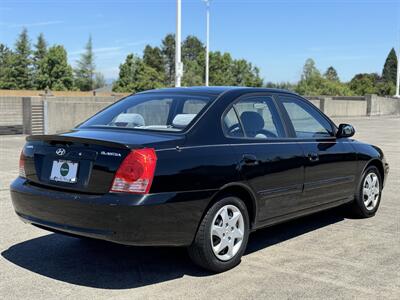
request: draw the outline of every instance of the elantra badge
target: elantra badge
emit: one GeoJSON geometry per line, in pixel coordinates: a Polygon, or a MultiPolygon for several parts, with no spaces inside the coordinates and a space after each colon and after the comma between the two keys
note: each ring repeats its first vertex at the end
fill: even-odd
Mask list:
{"type": "Polygon", "coordinates": [[[66,154],[66,150],[62,148],[58,148],[56,151],[56,154],[60,156],[62,156],[66,154]]]}

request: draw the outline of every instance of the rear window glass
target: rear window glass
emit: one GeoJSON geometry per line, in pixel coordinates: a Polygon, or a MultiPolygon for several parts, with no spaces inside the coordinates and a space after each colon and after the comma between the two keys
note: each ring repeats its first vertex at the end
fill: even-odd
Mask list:
{"type": "Polygon", "coordinates": [[[206,107],[214,98],[206,96],[183,95],[144,94],[140,95],[130,96],[112,105],[99,113],[80,125],[80,127],[92,127],[121,128],[147,130],[178,131],[184,130],[206,107]]]}

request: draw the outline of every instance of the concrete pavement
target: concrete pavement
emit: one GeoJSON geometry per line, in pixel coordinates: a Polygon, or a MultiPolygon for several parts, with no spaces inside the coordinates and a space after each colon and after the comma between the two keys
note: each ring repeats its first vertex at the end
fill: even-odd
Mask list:
{"type": "Polygon", "coordinates": [[[342,209],[335,209],[259,231],[251,235],[247,252],[239,266],[223,274],[213,275],[199,269],[192,265],[184,249],[174,248],[144,248],[128,247],[97,241],[85,241],[50,233],[22,223],[15,215],[11,203],[8,189],[9,183],[17,176],[19,152],[24,142],[22,136],[0,136],[0,298],[7,299],[69,299],[105,299],[114,298],[123,299],[178,298],[253,299],[317,298],[400,299],[400,117],[376,117],[372,118],[337,119],[334,121],[354,124],[357,132],[355,138],[378,145],[383,149],[391,168],[379,211],[373,219],[353,219],[342,209]]]}

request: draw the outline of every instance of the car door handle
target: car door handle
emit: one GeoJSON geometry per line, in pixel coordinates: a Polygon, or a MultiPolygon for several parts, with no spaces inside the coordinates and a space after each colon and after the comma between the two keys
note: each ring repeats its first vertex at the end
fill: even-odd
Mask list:
{"type": "Polygon", "coordinates": [[[242,162],[246,165],[250,165],[248,166],[254,165],[258,165],[259,163],[259,161],[255,155],[249,154],[244,154],[242,157],[242,162]]]}
{"type": "Polygon", "coordinates": [[[310,161],[315,162],[319,160],[319,156],[318,153],[308,153],[308,154],[307,156],[310,161]]]}

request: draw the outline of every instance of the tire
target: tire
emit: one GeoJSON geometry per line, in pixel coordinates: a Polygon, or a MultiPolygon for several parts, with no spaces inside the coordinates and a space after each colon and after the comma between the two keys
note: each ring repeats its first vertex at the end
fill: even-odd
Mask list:
{"type": "Polygon", "coordinates": [[[354,213],[357,217],[366,218],[373,217],[376,213],[379,207],[381,198],[382,190],[382,181],[380,173],[378,169],[374,166],[369,166],[364,172],[359,184],[355,199],[352,203],[352,209],[354,213]],[[374,177],[376,180],[376,184],[372,184],[372,189],[367,188],[374,182],[374,177]],[[370,193],[368,196],[368,189],[370,193]],[[369,181],[369,183],[366,182],[369,181]]]}
{"type": "Polygon", "coordinates": [[[239,264],[247,245],[249,233],[249,218],[246,206],[243,201],[236,197],[229,196],[221,199],[210,207],[201,222],[192,245],[187,249],[190,257],[194,263],[203,268],[216,273],[227,271],[239,264]]]}

